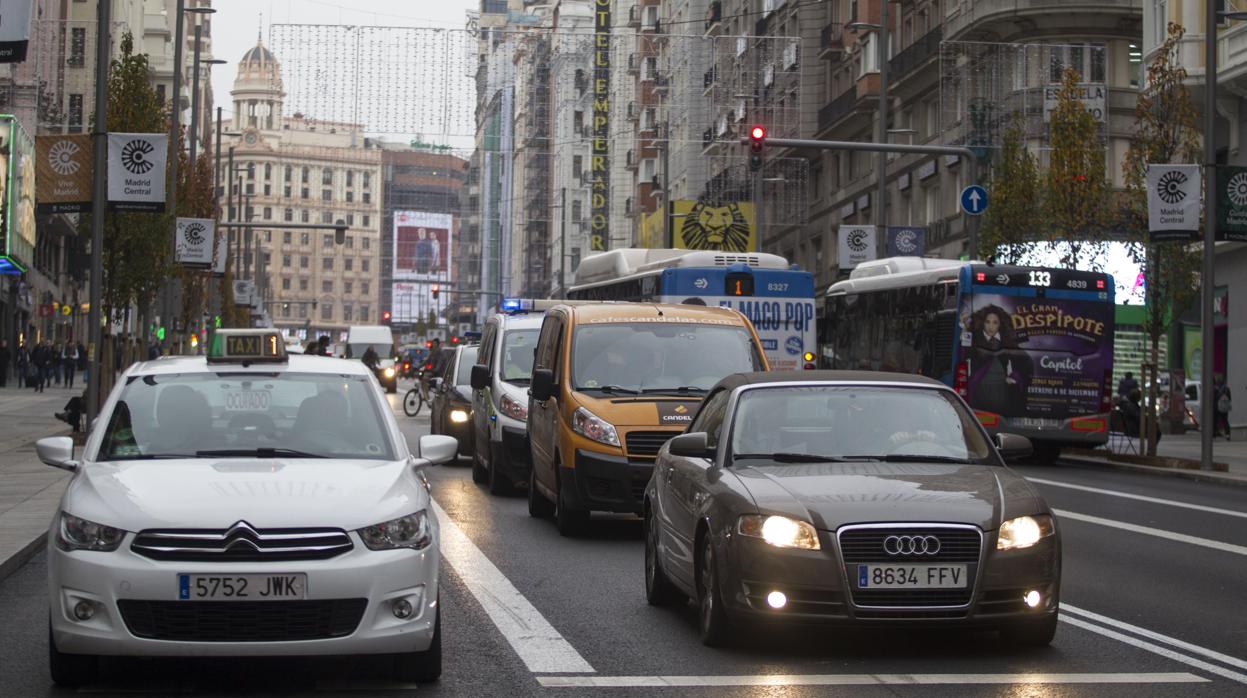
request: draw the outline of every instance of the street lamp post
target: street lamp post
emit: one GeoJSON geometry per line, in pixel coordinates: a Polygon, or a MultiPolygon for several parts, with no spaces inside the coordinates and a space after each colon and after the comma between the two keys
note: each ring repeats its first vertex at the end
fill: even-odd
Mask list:
{"type": "Polygon", "coordinates": [[[92,233],[88,315],[89,369],[87,392],[86,423],[90,425],[98,413],[102,378],[102,316],[103,235],[107,193],[106,181],[107,155],[108,74],[111,44],[109,31],[111,2],[98,2],[97,7],[95,111],[93,140],[94,158],[92,217],[91,229],[92,233]]]}
{"type": "MultiPolygon", "coordinates": [[[[889,102],[888,45],[889,41],[888,10],[889,0],[884,0],[880,4],[880,24],[860,22],[849,23],[846,28],[850,30],[875,30],[878,37],[877,56],[879,80],[878,119],[876,126],[876,143],[883,144],[887,143],[889,102]]],[[[885,237],[887,184],[886,173],[888,152],[881,150],[877,154],[877,187],[874,204],[875,210],[875,221],[878,233],[877,246],[886,245],[885,237]]]]}

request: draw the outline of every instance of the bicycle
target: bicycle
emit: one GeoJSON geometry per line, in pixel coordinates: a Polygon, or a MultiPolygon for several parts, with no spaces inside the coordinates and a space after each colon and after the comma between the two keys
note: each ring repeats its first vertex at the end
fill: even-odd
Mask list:
{"type": "Polygon", "coordinates": [[[422,373],[418,376],[416,386],[408,390],[403,399],[403,406],[405,414],[409,417],[413,417],[417,416],[425,404],[430,404],[430,400],[428,396],[428,387],[422,373]]]}

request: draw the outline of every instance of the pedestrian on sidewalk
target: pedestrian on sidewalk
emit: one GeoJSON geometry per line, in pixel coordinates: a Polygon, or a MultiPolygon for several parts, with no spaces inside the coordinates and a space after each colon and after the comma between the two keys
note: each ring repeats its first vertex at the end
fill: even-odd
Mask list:
{"type": "Polygon", "coordinates": [[[7,340],[0,339],[0,388],[6,387],[7,383],[7,378],[9,370],[9,366],[13,358],[11,353],[8,347],[7,340]]]}
{"type": "Polygon", "coordinates": [[[65,386],[71,390],[74,386],[74,382],[78,364],[78,352],[77,345],[71,341],[66,343],[63,353],[63,370],[65,381],[65,386]]]}
{"type": "Polygon", "coordinates": [[[64,363],[64,347],[59,341],[53,345],[52,358],[53,377],[56,385],[60,385],[62,381],[62,370],[64,363]]]}
{"type": "Polygon", "coordinates": [[[81,341],[76,343],[76,348],[78,357],[76,367],[79,370],[83,372],[83,384],[87,383],[87,358],[85,348],[81,341]]]}
{"type": "Polygon", "coordinates": [[[1139,385],[1132,372],[1127,371],[1119,382],[1117,388],[1117,395],[1122,398],[1128,399],[1132,391],[1138,389],[1139,385]]]}
{"type": "Polygon", "coordinates": [[[31,353],[24,342],[19,347],[17,354],[17,362],[18,370],[16,378],[17,378],[18,387],[28,387],[27,381],[32,367],[32,360],[31,353]]]}
{"type": "Polygon", "coordinates": [[[1232,409],[1231,393],[1223,374],[1217,374],[1214,383],[1214,407],[1215,411],[1214,432],[1214,437],[1224,435],[1228,441],[1231,437],[1229,421],[1229,414],[1232,409]]]}
{"type": "Polygon", "coordinates": [[[46,343],[37,343],[31,354],[31,360],[34,376],[33,386],[34,392],[43,392],[46,373],[45,369],[50,359],[49,355],[50,351],[46,343]]]}

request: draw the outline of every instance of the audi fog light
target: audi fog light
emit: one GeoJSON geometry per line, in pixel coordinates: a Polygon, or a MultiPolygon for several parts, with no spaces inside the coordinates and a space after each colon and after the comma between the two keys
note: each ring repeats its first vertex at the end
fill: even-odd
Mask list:
{"type": "Polygon", "coordinates": [[[392,604],[392,612],[395,617],[401,620],[409,619],[413,614],[414,609],[410,601],[405,598],[396,599],[392,604]]]}
{"type": "Polygon", "coordinates": [[[468,421],[468,415],[466,411],[461,409],[455,409],[450,412],[450,421],[454,423],[463,423],[468,421]]]}
{"type": "Polygon", "coordinates": [[[73,614],[76,619],[80,621],[88,621],[94,616],[94,605],[90,601],[80,600],[75,605],[73,609],[73,614]]]}
{"type": "Polygon", "coordinates": [[[816,529],[810,523],[781,516],[743,515],[738,524],[737,531],[742,535],[759,538],[771,545],[778,547],[814,550],[821,549],[816,529]]]}
{"type": "Polygon", "coordinates": [[[768,605],[774,609],[780,609],[786,606],[787,600],[786,595],[779,591],[773,591],[768,594],[767,599],[768,605]]]}
{"type": "Polygon", "coordinates": [[[1036,590],[1030,590],[1024,595],[1023,599],[1027,606],[1031,608],[1035,608],[1039,606],[1042,600],[1040,592],[1036,590]]]}
{"type": "Polygon", "coordinates": [[[1010,550],[1026,548],[1035,545],[1043,538],[1054,534],[1054,526],[1051,516],[1045,515],[1019,517],[1003,522],[1000,527],[997,544],[997,550],[1010,550]]]}

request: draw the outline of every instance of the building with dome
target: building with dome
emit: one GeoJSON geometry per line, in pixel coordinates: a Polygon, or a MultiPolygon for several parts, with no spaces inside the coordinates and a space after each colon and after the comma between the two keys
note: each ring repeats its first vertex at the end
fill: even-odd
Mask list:
{"type": "Polygon", "coordinates": [[[343,219],[349,227],[344,245],[335,244],[333,231],[252,228],[252,234],[233,239],[231,250],[236,278],[255,280],[265,310],[275,325],[298,337],[329,334],[336,342],[351,325],[379,323],[382,208],[382,150],[364,136],[362,125],[321,120],[303,114],[283,115],[284,92],[279,59],[259,40],[239,61],[231,95],[234,114],[226,130],[241,135],[223,138],[222,146],[233,151],[234,201],[229,201],[230,188],[224,163],[219,195],[230,220],[290,223],[330,223],[343,219]]]}

